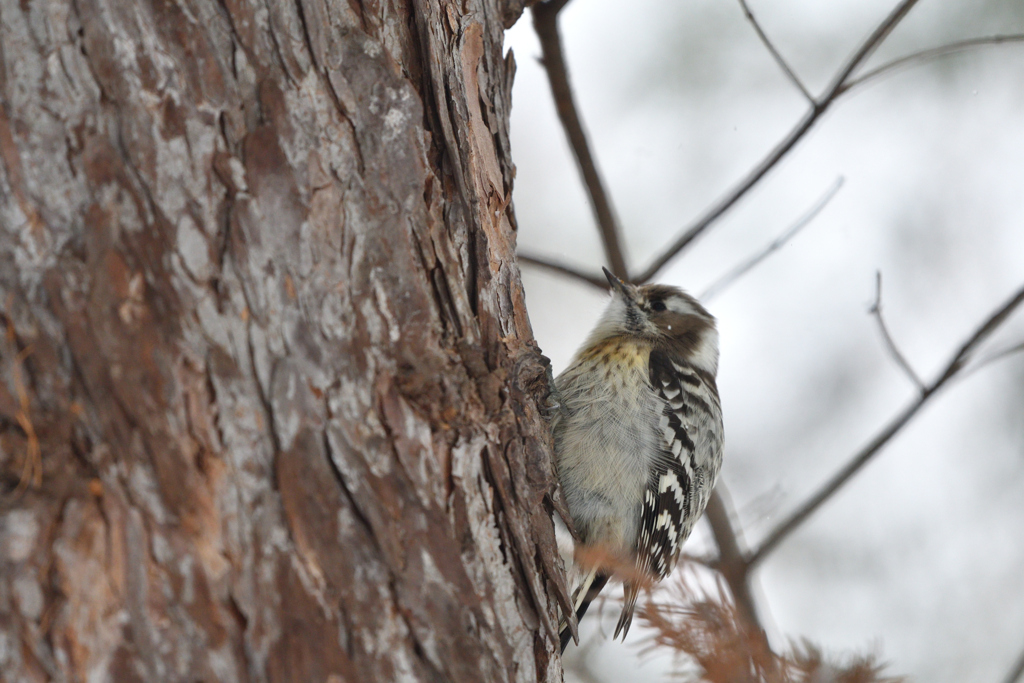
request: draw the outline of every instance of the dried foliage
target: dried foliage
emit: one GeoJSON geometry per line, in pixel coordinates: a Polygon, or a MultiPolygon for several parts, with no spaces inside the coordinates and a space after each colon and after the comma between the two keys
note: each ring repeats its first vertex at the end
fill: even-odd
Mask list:
{"type": "Polygon", "coordinates": [[[650,596],[637,611],[637,618],[653,630],[649,650],[671,650],[688,664],[680,673],[680,679],[687,681],[713,683],[897,683],[903,679],[883,676],[883,667],[872,655],[850,657],[843,661],[829,660],[818,646],[805,640],[792,644],[789,652],[777,653],[770,648],[763,634],[744,619],[729,596],[727,587],[719,575],[711,589],[701,584],[698,574],[684,569],[662,597],[650,596]]]}

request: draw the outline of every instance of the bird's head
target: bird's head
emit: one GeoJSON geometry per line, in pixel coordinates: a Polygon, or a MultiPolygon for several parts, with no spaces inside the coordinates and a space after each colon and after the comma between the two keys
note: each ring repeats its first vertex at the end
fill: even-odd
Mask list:
{"type": "Polygon", "coordinates": [[[717,371],[718,357],[718,336],[714,317],[693,297],[677,287],[655,284],[636,286],[623,281],[604,268],[611,289],[612,299],[591,337],[591,343],[614,337],[632,339],[649,344],[652,349],[664,350],[675,356],[683,358],[713,374],[717,371]]]}

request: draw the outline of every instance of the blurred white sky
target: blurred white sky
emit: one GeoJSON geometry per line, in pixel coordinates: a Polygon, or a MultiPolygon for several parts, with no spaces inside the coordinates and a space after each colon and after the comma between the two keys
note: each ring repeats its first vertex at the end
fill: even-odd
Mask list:
{"type": "MultiPolygon", "coordinates": [[[[722,329],[721,393],[727,422],[724,476],[747,538],[756,542],[846,460],[915,394],[913,388],[887,355],[868,308],[873,300],[876,269],[884,273],[884,310],[891,332],[918,373],[930,380],[976,325],[1024,282],[1024,45],[990,47],[901,71],[842,99],[778,168],[687,254],[670,265],[658,279],[699,292],[738,261],[773,240],[842,175],[846,184],[813,224],[756,270],[709,303],[722,329]]],[[[872,464],[770,557],[759,572],[760,602],[776,643],[805,636],[834,653],[877,651],[892,669],[922,681],[1000,681],[1024,646],[1024,353],[948,387],[872,464]]],[[[807,105],[778,69],[733,0],[574,0],[562,14],[561,27],[578,103],[622,224],[630,265],[638,271],[689,222],[757,162],[802,115],[807,105]]],[[[518,62],[512,119],[520,250],[599,271],[603,255],[586,199],[536,57],[540,54],[528,13],[506,36],[518,62]]],[[[751,9],[812,92],[820,92],[836,68],[894,5],[894,0],[750,0],[751,9]]],[[[873,65],[914,50],[975,36],[1024,32],[1024,4],[1018,0],[923,0],[871,60],[873,65]]],[[[564,367],[605,304],[600,292],[526,266],[523,275],[536,337],[559,371],[564,367]]],[[[595,648],[591,666],[601,680],[657,680],[672,662],[647,656],[636,668],[642,634],[632,634],[628,644],[595,648]]],[[[1018,314],[987,350],[1024,339],[1024,315],[1018,314]]]]}

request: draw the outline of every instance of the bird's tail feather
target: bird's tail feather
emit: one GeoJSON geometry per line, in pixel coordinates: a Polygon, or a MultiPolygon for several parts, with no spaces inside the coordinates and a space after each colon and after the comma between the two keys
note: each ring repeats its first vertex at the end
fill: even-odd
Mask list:
{"type": "Polygon", "coordinates": [[[631,624],[635,606],[640,588],[631,582],[624,585],[624,601],[623,608],[612,639],[617,639],[621,631],[624,640],[631,624]]]}

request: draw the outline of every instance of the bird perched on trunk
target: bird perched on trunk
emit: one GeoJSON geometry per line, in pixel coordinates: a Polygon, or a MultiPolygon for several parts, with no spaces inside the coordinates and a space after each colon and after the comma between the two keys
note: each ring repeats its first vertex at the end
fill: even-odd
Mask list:
{"type": "MultiPolygon", "coordinates": [[[[723,426],[716,380],[718,361],[718,336],[714,319],[696,299],[674,286],[626,284],[605,269],[613,297],[601,319],[568,368],[554,381],[559,408],[552,421],[557,474],[569,513],[583,545],[635,566],[635,575],[624,579],[624,605],[613,637],[628,633],[642,577],[657,582],[669,575],[693,526],[705,509],[722,462],[723,426]]],[[[581,618],[614,571],[607,566],[575,567],[578,580],[573,595],[577,618],[581,618]]],[[[571,635],[563,624],[560,641],[563,652],[571,635]]]]}

